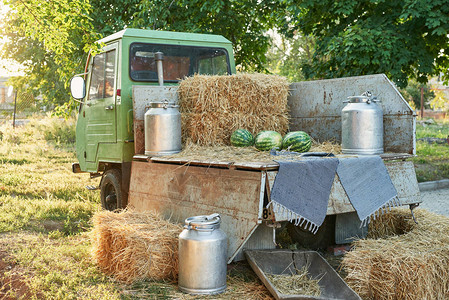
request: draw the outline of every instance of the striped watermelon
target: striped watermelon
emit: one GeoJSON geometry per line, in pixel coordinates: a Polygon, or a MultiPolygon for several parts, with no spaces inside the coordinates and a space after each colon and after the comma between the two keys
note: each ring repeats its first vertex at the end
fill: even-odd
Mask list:
{"type": "Polygon", "coordinates": [[[248,130],[244,129],[236,129],[232,134],[230,138],[231,145],[237,147],[243,147],[252,146],[254,143],[254,138],[253,136],[248,130]]]}
{"type": "Polygon", "coordinates": [[[255,146],[258,150],[263,151],[268,151],[274,148],[279,151],[282,147],[282,135],[279,133],[275,131],[261,131],[255,138],[255,146]]]}
{"type": "Polygon", "coordinates": [[[295,132],[290,132],[285,135],[283,139],[283,149],[286,149],[291,151],[300,152],[300,153],[309,151],[311,147],[312,142],[311,138],[306,132],[302,131],[293,131],[295,132]]]}

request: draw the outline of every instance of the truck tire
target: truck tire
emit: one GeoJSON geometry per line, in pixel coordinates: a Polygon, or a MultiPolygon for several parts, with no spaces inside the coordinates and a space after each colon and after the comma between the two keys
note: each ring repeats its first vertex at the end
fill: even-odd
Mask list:
{"type": "Polygon", "coordinates": [[[122,201],[121,178],[121,173],[119,169],[111,169],[106,171],[103,175],[100,185],[100,192],[101,202],[102,208],[106,210],[113,211],[119,208],[122,208],[122,201]]]}

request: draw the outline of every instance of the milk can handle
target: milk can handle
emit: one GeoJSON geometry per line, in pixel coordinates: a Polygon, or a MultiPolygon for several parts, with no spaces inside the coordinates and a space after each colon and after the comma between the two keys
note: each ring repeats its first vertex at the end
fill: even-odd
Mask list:
{"type": "Polygon", "coordinates": [[[368,98],[367,103],[370,104],[372,102],[377,103],[382,101],[376,98],[378,97],[373,97],[369,99],[368,98]]]}
{"type": "Polygon", "coordinates": [[[210,220],[217,217],[220,219],[221,219],[220,215],[218,213],[214,213],[208,216],[206,216],[206,220],[210,220]]]}

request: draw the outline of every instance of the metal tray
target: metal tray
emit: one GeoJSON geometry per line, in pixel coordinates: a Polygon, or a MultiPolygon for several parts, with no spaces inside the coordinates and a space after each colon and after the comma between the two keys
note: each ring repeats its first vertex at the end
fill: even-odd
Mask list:
{"type": "Polygon", "coordinates": [[[315,299],[320,300],[329,299],[362,300],[343,280],[337,273],[319,253],[315,251],[296,251],[279,249],[277,250],[246,250],[245,253],[247,259],[253,270],[276,299],[289,299],[308,300],[315,299]],[[321,296],[317,297],[306,295],[281,294],[264,274],[292,274],[297,270],[306,266],[311,277],[316,278],[322,277],[319,283],[321,291],[321,296]]]}

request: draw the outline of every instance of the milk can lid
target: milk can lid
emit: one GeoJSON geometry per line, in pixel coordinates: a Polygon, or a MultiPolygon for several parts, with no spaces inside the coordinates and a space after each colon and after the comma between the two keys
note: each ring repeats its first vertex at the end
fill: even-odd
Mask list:
{"type": "Polygon", "coordinates": [[[374,95],[369,91],[367,91],[363,93],[359,96],[351,96],[347,98],[348,100],[343,102],[356,103],[367,103],[369,104],[373,102],[376,103],[376,102],[380,102],[380,100],[378,100],[376,96],[372,96],[374,95]]]}
{"type": "Polygon", "coordinates": [[[176,102],[169,102],[166,100],[167,101],[159,102],[151,102],[151,105],[150,103],[151,108],[175,108],[180,106],[175,103],[176,102]]]}
{"type": "Polygon", "coordinates": [[[351,96],[349,97],[348,98],[350,103],[359,103],[366,102],[371,98],[367,96],[351,96]]]}
{"type": "Polygon", "coordinates": [[[212,230],[216,229],[220,227],[221,219],[220,215],[216,213],[209,215],[205,215],[190,217],[185,220],[185,224],[187,225],[183,226],[187,229],[202,230],[212,230]]]}

